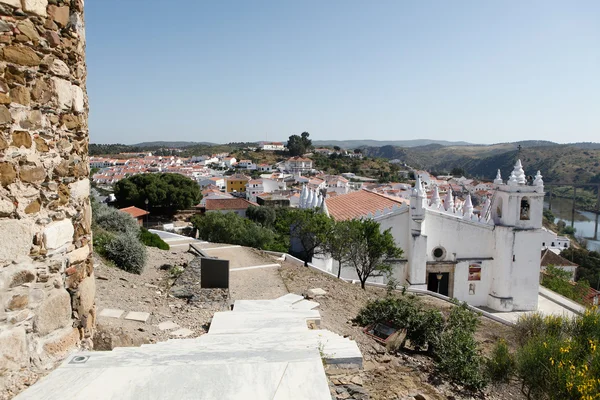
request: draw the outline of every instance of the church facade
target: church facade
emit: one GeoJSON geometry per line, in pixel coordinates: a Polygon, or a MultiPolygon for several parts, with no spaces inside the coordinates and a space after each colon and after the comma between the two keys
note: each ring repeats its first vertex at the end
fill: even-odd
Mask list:
{"type": "MultiPolygon", "coordinates": [[[[481,210],[475,210],[469,194],[463,202],[455,199],[450,189],[441,199],[436,186],[428,194],[418,177],[409,202],[364,190],[357,194],[344,195],[306,203],[313,207],[320,204],[322,209],[335,219],[371,218],[379,222],[382,230],[390,228],[398,246],[404,251],[403,258],[394,263],[393,277],[412,288],[427,289],[468,303],[474,306],[486,307],[499,311],[537,310],[540,263],[540,251],[544,190],[542,178],[539,171],[532,183],[527,181],[520,161],[518,160],[507,182],[502,181],[499,170],[494,183],[494,195],[487,199],[481,210]],[[368,211],[363,215],[352,215],[347,212],[355,208],[357,213],[368,211]],[[376,208],[369,210],[370,203],[376,208]]],[[[335,273],[339,267],[328,256],[312,260],[319,267],[335,273]]],[[[342,266],[342,277],[353,278],[351,268],[342,266]]],[[[385,283],[386,277],[375,277],[373,281],[385,283]]]]}

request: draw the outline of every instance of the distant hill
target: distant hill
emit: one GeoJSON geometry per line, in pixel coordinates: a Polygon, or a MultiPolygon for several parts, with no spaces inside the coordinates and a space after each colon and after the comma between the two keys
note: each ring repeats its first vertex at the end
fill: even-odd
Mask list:
{"type": "Polygon", "coordinates": [[[136,144],[131,145],[132,147],[143,148],[161,148],[159,147],[168,148],[182,148],[201,145],[208,146],[212,146],[217,145],[216,143],[204,142],[179,141],[154,141],[152,142],[144,142],[136,144]]]}
{"type": "Polygon", "coordinates": [[[313,145],[317,147],[324,146],[338,146],[345,149],[352,149],[362,147],[398,146],[401,147],[413,147],[424,146],[432,144],[438,144],[444,146],[472,146],[472,143],[461,141],[454,142],[441,140],[419,139],[413,140],[392,140],[388,141],[370,140],[313,140],[313,145]]]}
{"type": "Polygon", "coordinates": [[[391,146],[369,147],[363,149],[364,155],[392,159],[399,159],[412,167],[439,172],[448,172],[454,168],[462,168],[472,176],[490,180],[494,178],[497,170],[500,169],[504,178],[507,179],[517,158],[521,158],[524,165],[525,171],[528,175],[534,175],[539,169],[546,181],[558,181],[583,183],[600,180],[600,144],[597,148],[587,143],[585,148],[581,148],[575,144],[559,144],[551,142],[525,141],[521,142],[487,145],[457,146],[439,146],[431,145],[408,148],[391,146]],[[519,144],[521,149],[519,154],[519,144]]]}

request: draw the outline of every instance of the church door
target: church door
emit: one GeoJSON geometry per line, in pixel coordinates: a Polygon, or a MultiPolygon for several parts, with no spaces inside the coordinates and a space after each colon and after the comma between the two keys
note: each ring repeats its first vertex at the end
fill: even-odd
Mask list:
{"type": "Polygon", "coordinates": [[[449,272],[439,273],[442,280],[438,279],[438,273],[430,272],[428,275],[428,281],[427,288],[429,291],[441,294],[445,296],[449,295],[449,272]]]}

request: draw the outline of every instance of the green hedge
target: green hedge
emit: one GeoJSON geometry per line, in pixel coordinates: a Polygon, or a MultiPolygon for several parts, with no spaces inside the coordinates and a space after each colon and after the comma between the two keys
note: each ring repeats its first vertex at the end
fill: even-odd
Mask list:
{"type": "Polygon", "coordinates": [[[150,247],[154,247],[158,248],[162,250],[169,250],[170,246],[166,242],[162,240],[158,234],[152,233],[147,230],[147,229],[142,227],[141,230],[140,238],[143,244],[150,247]]]}

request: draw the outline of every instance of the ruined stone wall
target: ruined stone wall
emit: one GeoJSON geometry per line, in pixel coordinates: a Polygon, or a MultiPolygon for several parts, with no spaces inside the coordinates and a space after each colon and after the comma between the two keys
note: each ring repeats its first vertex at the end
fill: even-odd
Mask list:
{"type": "Polygon", "coordinates": [[[95,321],[94,284],[91,248],[89,185],[88,140],[84,20],[83,15],[83,0],[0,0],[0,366],[1,376],[24,367],[31,369],[48,367],[68,351],[80,346],[90,346],[95,321]]]}

